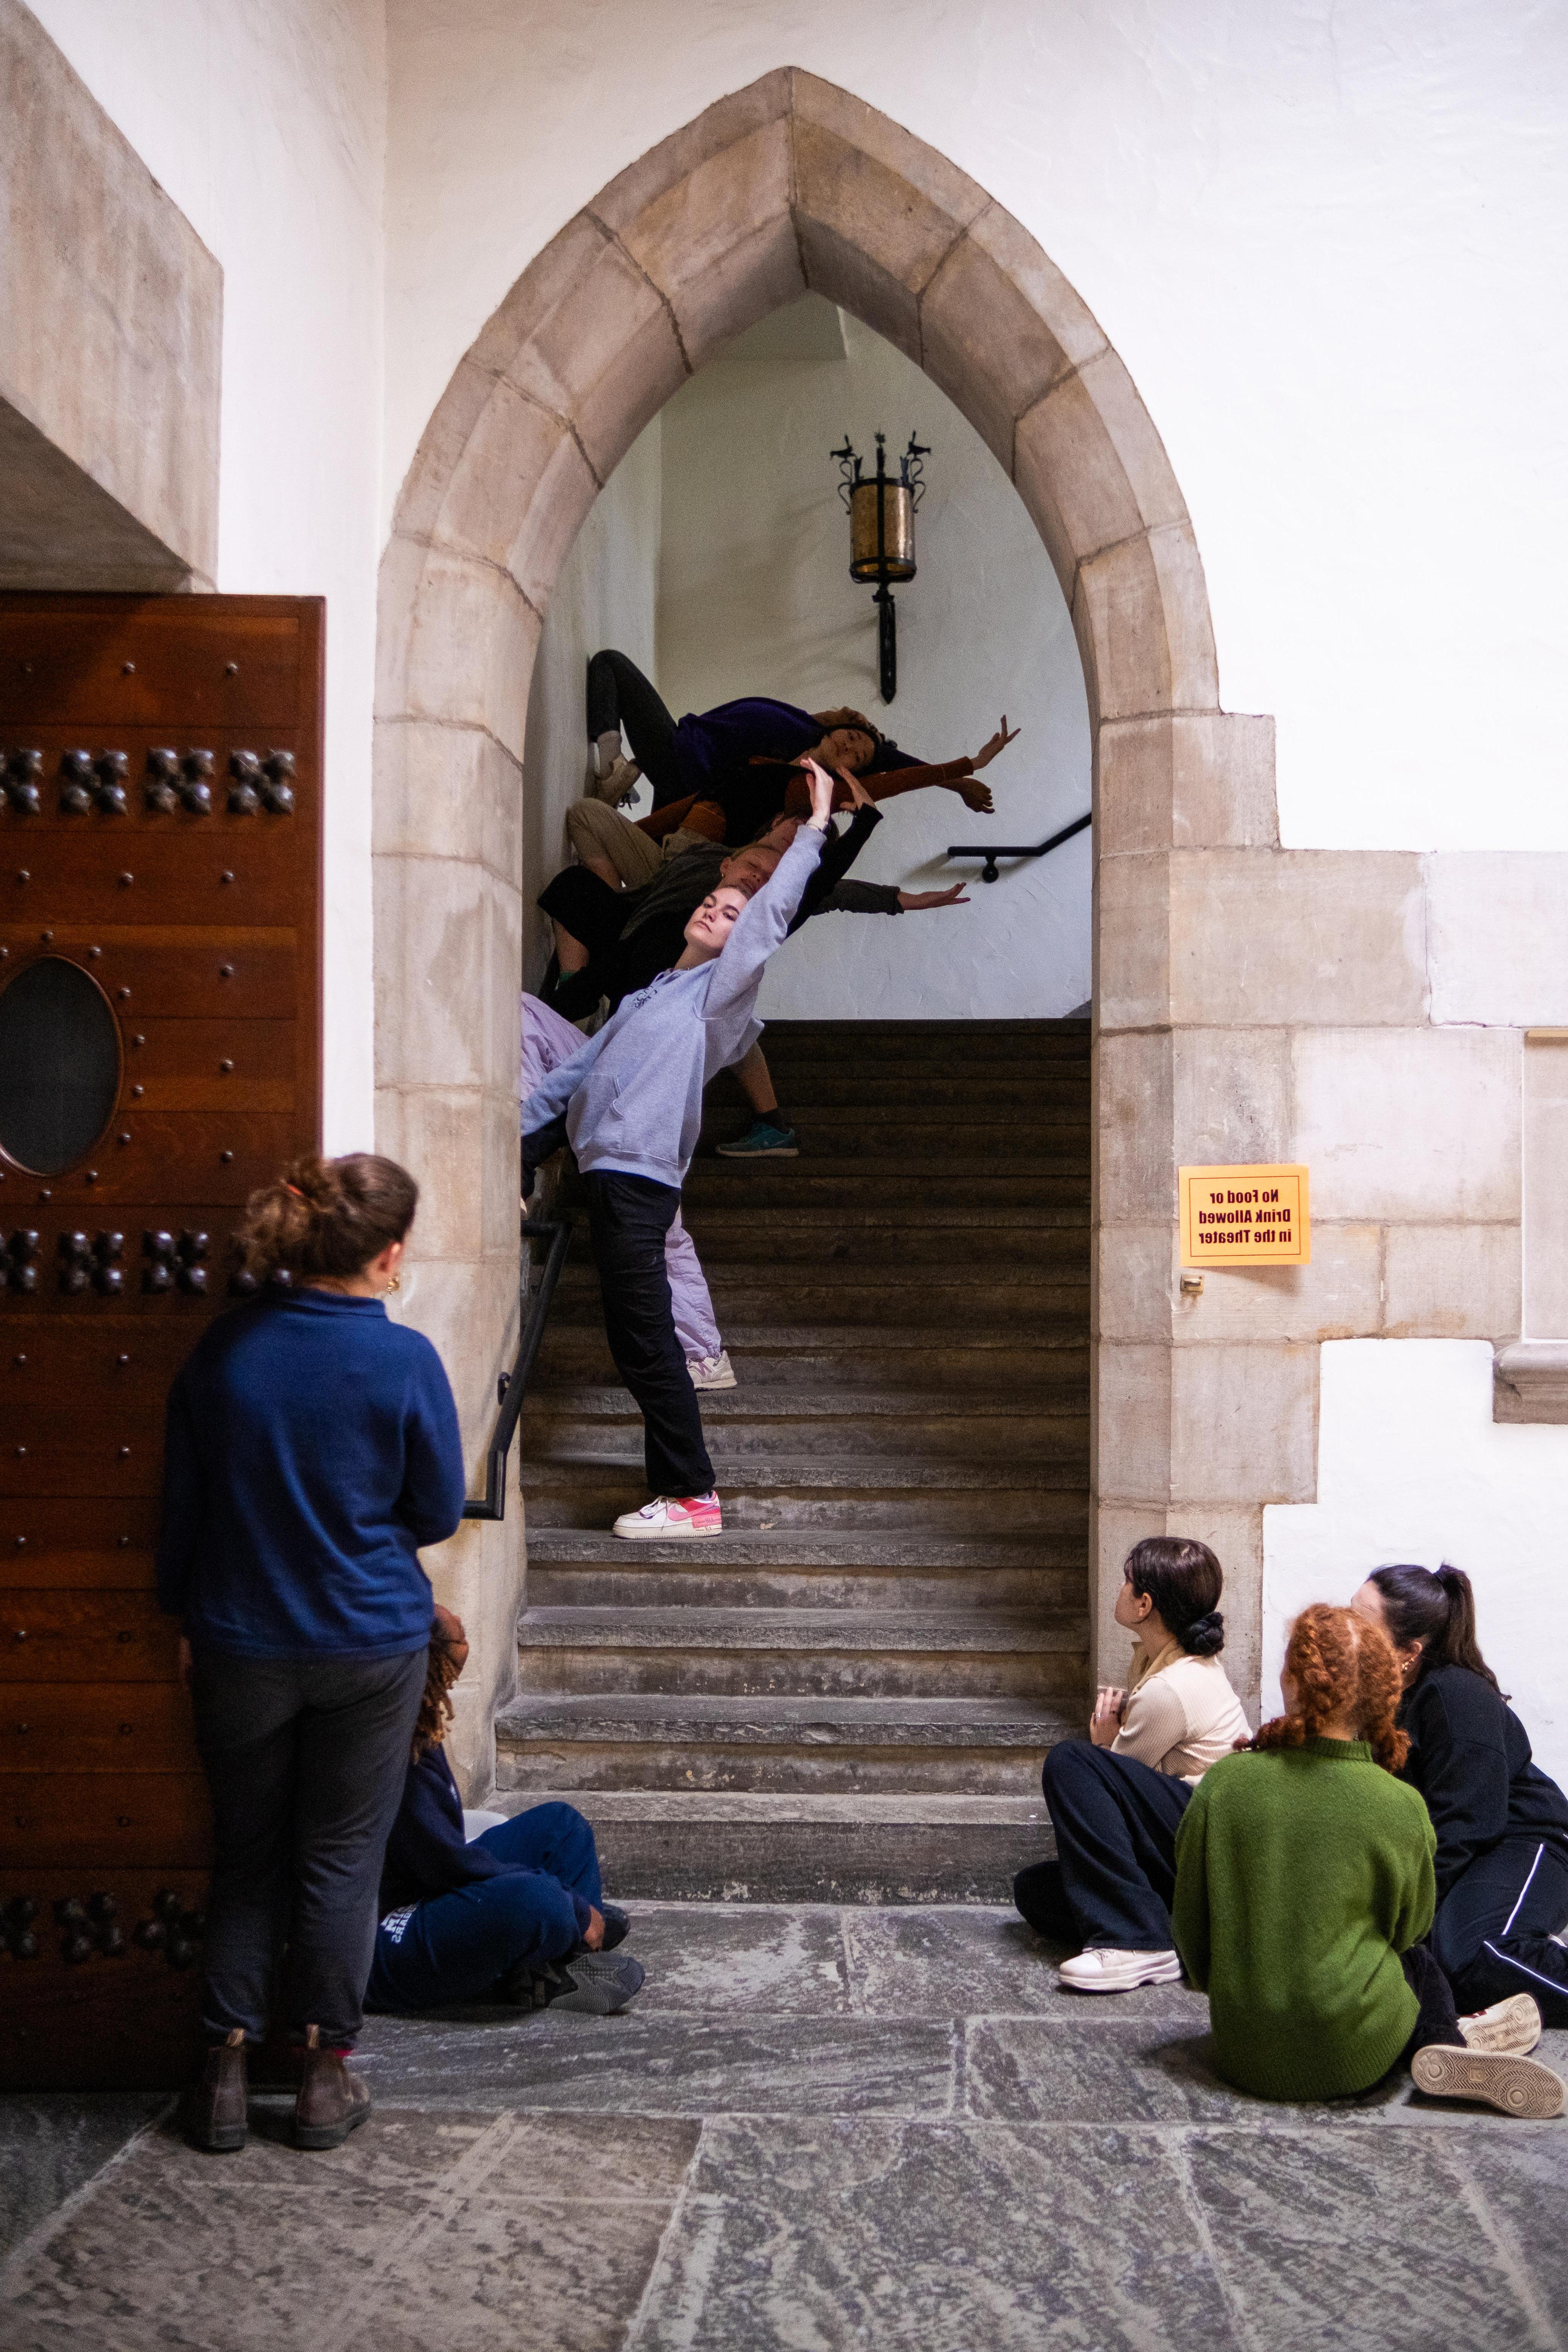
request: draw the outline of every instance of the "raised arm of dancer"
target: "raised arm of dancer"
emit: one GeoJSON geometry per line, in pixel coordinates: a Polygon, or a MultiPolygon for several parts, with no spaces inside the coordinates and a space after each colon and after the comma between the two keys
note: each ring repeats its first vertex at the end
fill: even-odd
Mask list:
{"type": "Polygon", "coordinates": [[[705,1002],[704,1017],[710,1019],[728,1012],[755,991],[770,955],[783,943],[807,883],[819,860],[829,824],[835,780],[816,762],[811,761],[812,812],[766,884],[753,897],[735,922],[715,967],[705,1002]]]}

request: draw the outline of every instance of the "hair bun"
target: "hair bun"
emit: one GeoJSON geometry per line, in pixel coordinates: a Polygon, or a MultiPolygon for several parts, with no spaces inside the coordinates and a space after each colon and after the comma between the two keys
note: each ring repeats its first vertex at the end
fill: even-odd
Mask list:
{"type": "Polygon", "coordinates": [[[1188,1654],[1208,1656],[1215,1654],[1223,1649],[1225,1637],[1223,1612],[1212,1610],[1192,1621],[1182,1635],[1183,1646],[1188,1654]]]}

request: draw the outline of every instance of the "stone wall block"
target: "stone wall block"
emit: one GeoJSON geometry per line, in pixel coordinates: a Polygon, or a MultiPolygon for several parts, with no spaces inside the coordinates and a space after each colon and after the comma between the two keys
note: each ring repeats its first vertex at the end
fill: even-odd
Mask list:
{"type": "MultiPolygon", "coordinates": [[[[963,410],[1009,473],[1013,472],[1015,424],[1072,364],[1001,258],[972,230],[948,252],[921,298],[921,321],[924,369],[963,410]]],[[[1076,545],[1069,480],[1052,484],[1052,497],[1076,545]]],[[[1090,412],[1079,427],[1092,443],[1097,430],[1090,412]]],[[[1078,438],[1069,428],[1068,438],[1079,457],[1078,438]]]]}
{"type": "Polygon", "coordinates": [[[484,992],[487,982],[483,869],[468,862],[422,857],[384,857],[374,860],[374,949],[376,971],[376,1074],[378,1086],[479,1087],[486,1082],[484,992]]]}
{"type": "Polygon", "coordinates": [[[917,365],[921,361],[921,344],[917,298],[904,284],[834,228],[797,213],[796,228],[807,286],[837,304],[887,340],[917,365]]]}
{"type": "Polygon", "coordinates": [[[1184,1028],[1173,1038],[1173,1092],[1174,1148],[1179,1165],[1202,1166],[1275,1162],[1285,1159],[1291,1131],[1291,1066],[1289,1034],[1284,1031],[1184,1028]]]}
{"type": "Polygon", "coordinates": [[[520,761],[528,690],[540,626],[540,618],[506,572],[433,549],[422,560],[406,638],[406,667],[403,681],[403,710],[385,713],[486,728],[520,761]]]}
{"type": "Polygon", "coordinates": [[[1382,1328],[1382,1228],[1373,1224],[1345,1225],[1314,1222],[1310,1262],[1304,1266],[1205,1267],[1202,1294],[1181,1296],[1175,1315],[1175,1339],[1178,1348],[1201,1347],[1220,1340],[1282,1340],[1303,1342],[1376,1336],[1382,1328]]]}
{"type": "Polygon", "coordinates": [[[596,227],[578,273],[508,361],[506,378],[545,408],[571,420],[596,477],[603,482],[645,425],[685,379],[689,371],[667,302],[632,257],[596,227]]]}
{"type": "Polygon", "coordinates": [[[1310,1165],[1313,1214],[1326,1218],[1430,1223],[1517,1223],[1520,1216],[1520,1039],[1517,1032],[1496,1030],[1323,1028],[1296,1032],[1292,1044],[1295,1116],[1289,1159],[1310,1165]]]}
{"type": "Polygon", "coordinates": [[[1521,1329],[1521,1234],[1514,1224],[1391,1225],[1385,1234],[1384,1330],[1389,1338],[1483,1339],[1500,1347],[1516,1339],[1521,1329]]]}
{"type": "Polygon", "coordinates": [[[1189,524],[1173,524],[1149,530],[1148,541],[1159,583],[1170,667],[1172,698],[1177,709],[1217,713],[1219,700],[1217,662],[1205,575],[1194,530],[1189,524]]]}
{"type": "Polygon", "coordinates": [[[1167,1024],[1171,1014],[1169,900],[1171,885],[1169,858],[1157,853],[1101,858],[1097,875],[1100,975],[1098,1011],[1102,1030],[1145,1028],[1167,1024]]]}
{"type": "Polygon", "coordinates": [[[1170,1223],[1176,1215],[1176,1164],[1173,1149],[1173,1054],[1169,1033],[1101,1033],[1097,1041],[1093,1146],[1096,1157],[1096,1215],[1102,1225],[1170,1223]]]}
{"type": "Polygon", "coordinates": [[[1273,720],[1269,718],[1213,712],[1131,719],[1105,723],[1100,730],[1098,837],[1102,856],[1168,848],[1277,847],[1273,720]]]}
{"type": "Polygon", "coordinates": [[[564,385],[549,362],[549,353],[571,337],[556,324],[561,310],[577,304],[584,280],[591,278],[606,252],[615,250],[608,230],[587,213],[580,212],[568,221],[531,262],[484,325],[466,357],[483,375],[508,375],[520,388],[561,412],[566,406],[564,385]]]}
{"type": "Polygon", "coordinates": [[[1172,1395],[1172,1355],[1162,1346],[1102,1342],[1096,1353],[1094,1371],[1094,1488],[1101,1498],[1163,1507],[1170,1496],[1172,1470],[1171,1406],[1172,1395]]]}
{"type": "MultiPolygon", "coordinates": [[[[1131,1636],[1114,1619],[1115,1600],[1122,1583],[1125,1559],[1136,1542],[1165,1534],[1167,1515],[1163,1506],[1134,1506],[1100,1502],[1092,1512],[1090,1545],[1090,1684],[1126,1687],[1130,1672],[1131,1636]]],[[[1079,1736],[1088,1736],[1087,1708],[1079,1736]]]]}
{"type": "Polygon", "coordinates": [[[1085,556],[1148,527],[1185,521],[1185,508],[1163,446],[1120,358],[1107,348],[1048,391],[1017,420],[1016,467],[1020,482],[1026,472],[1042,477],[1079,553],[1085,556]]]}
{"type": "Polygon", "coordinates": [[[421,1555],[438,1601],[460,1616],[470,1642],[470,1660],[454,1693],[454,1718],[444,1744],[466,1803],[480,1804],[494,1787],[494,1716],[516,1689],[516,1622],[524,1600],[524,1525],[521,1497],[511,1493],[504,1523],[466,1522],[450,1542],[421,1555]]]}
{"type": "Polygon", "coordinates": [[[1160,577],[1147,536],[1138,536],[1098,554],[1079,567],[1070,606],[1093,714],[1097,722],[1171,709],[1175,699],[1164,600],[1160,577]]]}
{"type": "Polygon", "coordinates": [[[1173,1327],[1176,1241],[1170,1225],[1121,1223],[1101,1226],[1095,1234],[1096,1270],[1093,1337],[1109,1341],[1169,1345],[1173,1327]]]}
{"type": "Polygon", "coordinates": [[[1260,1719],[1264,1509],[1200,1504],[1173,1505],[1167,1516],[1167,1534],[1207,1544],[1219,1561],[1225,1580],[1220,1605],[1225,1620],[1224,1667],[1254,1729],[1260,1719]]]}
{"type": "Polygon", "coordinates": [[[395,505],[393,533],[416,541],[434,536],[438,518],[474,430],[495,393],[497,378],[493,371],[478,364],[471,352],[458,363],[424,431],[395,505]]]}
{"type": "MultiPolygon", "coordinates": [[[[733,152],[754,143],[760,134],[769,134],[786,152],[786,180],[784,202],[787,205],[787,145],[792,94],[790,68],[780,68],[705,108],[696,120],[671,133],[616,176],[594,202],[594,213],[615,233],[634,246],[628,231],[665,207],[673,195],[679,205],[683,186],[708,176],[733,152]]],[[[649,270],[664,285],[658,270],[649,270]]]]}
{"type": "Polygon", "coordinates": [[[950,220],[954,235],[989,207],[991,200],[985,190],[942,154],[876,109],[841,88],[797,68],[792,74],[792,101],[796,142],[822,134],[858,150],[905,188],[906,199],[950,220]]]}
{"type": "Polygon", "coordinates": [[[712,155],[618,226],[622,243],[668,299],[675,314],[689,359],[694,367],[714,349],[803,291],[805,283],[791,215],[793,158],[787,121],[777,117],[712,155]]]}
{"type": "MultiPolygon", "coordinates": [[[[500,379],[494,379],[488,400],[474,416],[429,535],[436,543],[500,568],[507,568],[514,547],[528,520],[539,487],[552,457],[571,435],[562,418],[500,379]]],[[[587,473],[575,451],[577,466],[587,473]]]]}
{"type": "Polygon", "coordinates": [[[382,720],[374,730],[374,850],[377,856],[405,855],[461,859],[479,864],[515,887],[521,872],[521,771],[517,761],[483,730],[426,722],[382,720]]]}
{"type": "Polygon", "coordinates": [[[1170,1459],[1172,1507],[1200,1503],[1311,1502],[1316,1495],[1318,1350],[1315,1345],[1223,1344],[1179,1346],[1171,1359],[1170,1459]]]}
{"type": "Polygon", "coordinates": [[[1530,852],[1462,852],[1431,855],[1425,861],[1428,912],[1428,950],[1434,1023],[1483,1023],[1522,1027],[1568,1025],[1568,853],[1530,852]]]}
{"type": "Polygon", "coordinates": [[[484,1234],[485,1097],[476,1087],[384,1087],[377,1096],[377,1149],[407,1168],[421,1187],[406,1290],[413,1282],[412,1261],[460,1263],[481,1255],[484,1234]]]}
{"type": "Polygon", "coordinates": [[[1309,851],[1215,850],[1184,855],[1172,859],[1172,1003],[1174,1020],[1223,1025],[1423,1024],[1426,1012],[1423,901],[1418,857],[1400,853],[1309,851]]]}
{"type": "MultiPolygon", "coordinates": [[[[488,1087],[516,1105],[521,1055],[520,977],[521,970],[522,905],[519,886],[483,871],[479,882],[483,923],[483,993],[466,1009],[466,1020],[481,1036],[482,1063],[488,1087]]],[[[512,1179],[517,1175],[514,1124],[512,1179]]],[[[515,1208],[515,1181],[510,1185],[515,1208]]]]}
{"type": "Polygon", "coordinates": [[[809,285],[842,304],[917,360],[921,357],[915,301],[962,231],[963,221],[880,158],[826,126],[797,118],[794,133],[795,211],[809,285]]]}
{"type": "Polygon", "coordinates": [[[521,520],[503,561],[524,596],[539,614],[545,610],[561,567],[598,493],[600,485],[574,436],[564,433],[550,454],[534,484],[521,520]]]}
{"type": "Polygon", "coordinates": [[[514,1240],[510,1257],[450,1261],[413,1252],[398,1301],[399,1318],[422,1331],[438,1351],[451,1384],[458,1408],[470,1493],[480,1492],[485,1455],[494,1424],[497,1378],[514,1361],[517,1340],[518,1286],[515,1271],[519,1244],[514,1240]]]}

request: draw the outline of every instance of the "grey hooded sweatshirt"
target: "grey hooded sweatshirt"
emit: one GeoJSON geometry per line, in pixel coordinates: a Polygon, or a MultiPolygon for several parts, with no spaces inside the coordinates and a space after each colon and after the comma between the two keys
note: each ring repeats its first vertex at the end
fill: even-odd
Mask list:
{"type": "Polygon", "coordinates": [[[700,1129],[704,1087],[717,1072],[741,1059],[762,1032],[753,1008],[768,959],[784,940],[808,881],[822,855],[824,834],[804,824],[770,878],[741,912],[719,957],[693,969],[666,971],[623,1002],[605,1025],[542,1080],[521,1108],[523,1160],[529,1171],[559,1145],[559,1132],[549,1132],[563,1117],[581,1171],[635,1174],[679,1190],[693,1156],[700,1129]]]}

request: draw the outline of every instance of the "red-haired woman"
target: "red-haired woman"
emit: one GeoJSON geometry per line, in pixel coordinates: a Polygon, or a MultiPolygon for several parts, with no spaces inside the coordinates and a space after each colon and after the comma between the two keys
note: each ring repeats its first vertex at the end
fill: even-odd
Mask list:
{"type": "Polygon", "coordinates": [[[1250,1748],[1215,1764],[1198,1786],[1177,1834],[1173,1930],[1189,1978],[1209,1995],[1216,2065],[1228,2081],[1264,2098],[1316,2100],[1366,2092],[1403,2059],[1426,2094],[1479,2101],[1516,2116],[1544,2117],[1561,2113],[1564,2091],[1554,2073],[1515,2051],[1539,2036],[1540,2020],[1524,2001],[1461,2021],[1447,1978],[1422,1943],[1435,1915],[1434,1833],[1419,1794],[1395,1778],[1408,1746],[1395,1721],[1403,1685],[1387,1635],[1351,1610],[1317,1605],[1303,1612],[1291,1629],[1282,1679],[1287,1713],[1259,1730],[1250,1748]]]}
{"type": "Polygon", "coordinates": [[[1552,2027],[1568,2026],[1568,1953],[1555,1939],[1568,1923],[1568,1797],[1532,1759],[1529,1738],[1479,1649],[1471,1582],[1460,1570],[1402,1564],[1376,1569],[1353,1597],[1352,1608],[1387,1633],[1399,1662],[1404,1686],[1398,1719],[1411,1744],[1402,1774],[1424,1797],[1436,1837],[1437,1913],[1430,1941],[1459,1999],[1482,2006],[1526,1990],[1552,2027]]]}

